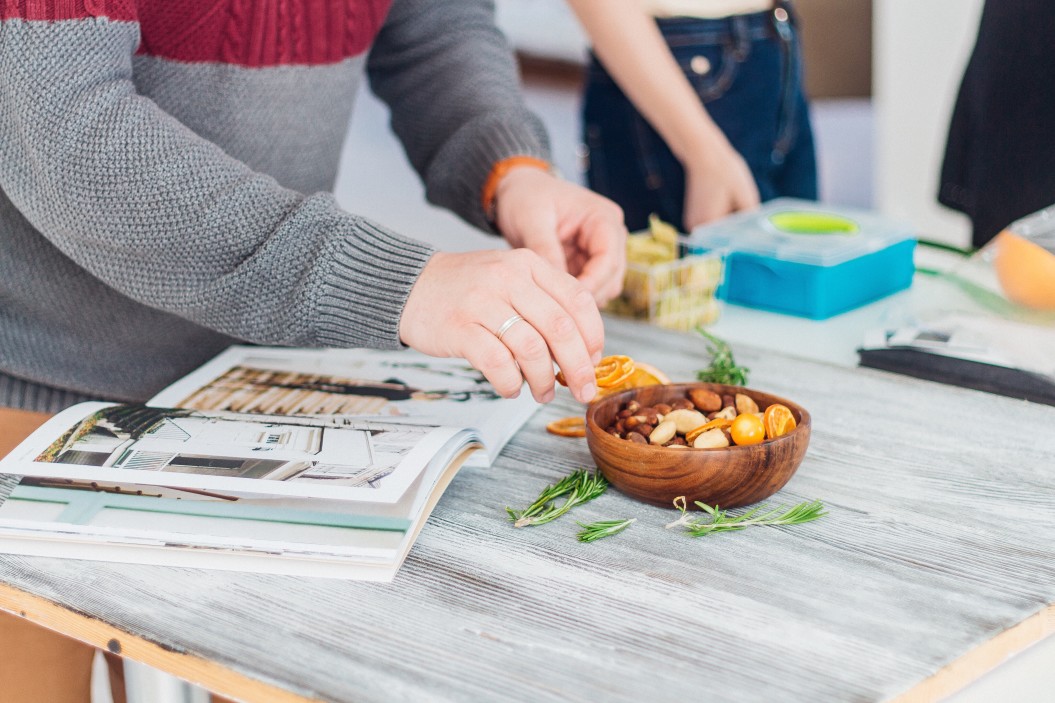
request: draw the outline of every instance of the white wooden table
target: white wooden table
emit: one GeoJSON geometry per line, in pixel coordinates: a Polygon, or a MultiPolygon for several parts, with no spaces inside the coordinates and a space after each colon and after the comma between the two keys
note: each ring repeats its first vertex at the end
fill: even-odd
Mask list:
{"type": "MultiPolygon", "coordinates": [[[[0,607],[240,700],[254,701],[686,700],[933,700],[963,685],[1009,654],[1055,632],[1055,409],[861,369],[844,368],[738,347],[737,357],[752,368],[751,385],[797,400],[813,413],[815,434],[801,470],[775,498],[787,503],[820,497],[831,513],[819,522],[694,539],[662,529],[674,512],[636,503],[613,491],[550,525],[516,530],[506,521],[503,506],[527,504],[545,484],[591,461],[584,442],[545,434],[546,421],[581,410],[565,397],[545,409],[518,434],[491,469],[463,469],[446,493],[393,584],[375,584],[0,556],[0,607]],[[638,517],[627,533],[592,544],[578,544],[573,520],[638,517]]],[[[680,381],[705,363],[701,339],[612,320],[607,349],[650,361],[680,381]]]]}

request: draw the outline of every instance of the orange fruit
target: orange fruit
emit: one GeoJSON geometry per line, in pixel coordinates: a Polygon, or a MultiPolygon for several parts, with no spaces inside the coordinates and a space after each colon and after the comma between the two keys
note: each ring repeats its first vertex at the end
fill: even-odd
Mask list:
{"type": "Polygon", "coordinates": [[[789,408],[781,404],[777,403],[767,407],[764,413],[763,422],[766,437],[772,439],[783,435],[795,429],[797,424],[793,415],[789,408]]]}
{"type": "Polygon", "coordinates": [[[734,443],[741,446],[761,443],[765,438],[765,431],[762,419],[752,413],[742,413],[734,419],[730,428],[730,433],[734,443]]]}
{"type": "Polygon", "coordinates": [[[995,251],[993,265],[1002,289],[1010,300],[1026,307],[1041,310],[1055,310],[1055,254],[1037,244],[1005,229],[992,242],[995,251]]]}

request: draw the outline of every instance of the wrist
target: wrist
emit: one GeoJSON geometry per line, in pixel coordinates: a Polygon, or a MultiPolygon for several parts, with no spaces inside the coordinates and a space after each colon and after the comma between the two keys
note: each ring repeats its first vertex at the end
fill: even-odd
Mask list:
{"type": "Polygon", "coordinates": [[[675,156],[686,170],[698,170],[711,169],[727,160],[735,151],[723,132],[715,126],[713,129],[700,130],[694,133],[693,138],[671,149],[675,156]]]}
{"type": "Polygon", "coordinates": [[[520,169],[533,169],[548,172],[552,171],[551,163],[536,157],[519,155],[502,159],[494,164],[484,184],[481,195],[481,203],[487,220],[493,227],[497,220],[497,204],[502,184],[510,173],[520,169]]]}

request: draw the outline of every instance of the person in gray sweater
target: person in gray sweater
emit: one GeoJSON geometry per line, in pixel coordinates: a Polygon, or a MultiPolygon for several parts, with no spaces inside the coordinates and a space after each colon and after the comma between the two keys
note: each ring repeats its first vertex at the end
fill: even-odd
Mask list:
{"type": "MultiPolygon", "coordinates": [[[[596,394],[593,369],[604,344],[598,304],[618,294],[625,265],[625,229],[618,206],[548,173],[547,136],[521,99],[513,56],[494,24],[491,2],[473,0],[271,0],[29,0],[0,3],[0,406],[54,411],[83,399],[142,401],[234,342],[333,347],[414,348],[431,355],[465,357],[506,397],[518,393],[525,381],[538,401],[552,400],[556,360],[580,401],[596,394]],[[364,77],[392,110],[392,126],[425,184],[428,199],[484,229],[501,233],[514,250],[446,254],[341,209],[330,194],[355,93],[364,77]]],[[[7,702],[84,700],[93,649],[0,614],[0,658],[9,665],[3,693],[7,702]],[[63,675],[40,675],[43,661],[63,675]]]]}
{"type": "Polygon", "coordinates": [[[66,3],[4,3],[0,9],[0,405],[52,411],[86,398],[140,402],[236,341],[301,346],[396,348],[406,345],[431,355],[465,357],[505,396],[517,394],[525,380],[539,401],[552,399],[554,359],[582,401],[595,394],[592,366],[604,344],[597,304],[617,295],[623,277],[625,228],[617,206],[548,172],[545,130],[523,104],[513,57],[485,1],[376,0],[193,2],[189,0],[74,0],[66,3]],[[501,233],[515,250],[446,254],[341,209],[330,194],[355,94],[363,77],[391,109],[393,128],[426,186],[427,197],[481,228],[501,233]]]}

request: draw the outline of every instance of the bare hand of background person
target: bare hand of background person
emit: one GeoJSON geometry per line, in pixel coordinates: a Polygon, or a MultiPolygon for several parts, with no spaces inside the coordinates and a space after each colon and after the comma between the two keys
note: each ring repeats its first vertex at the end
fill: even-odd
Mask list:
{"type": "Polygon", "coordinates": [[[686,231],[733,213],[758,207],[760,200],[758,189],[749,168],[743,158],[727,143],[724,148],[715,153],[711,153],[697,163],[689,163],[685,169],[685,192],[683,222],[686,231]]]}
{"type": "Polygon", "coordinates": [[[526,380],[536,401],[548,402],[554,398],[554,360],[558,364],[575,398],[586,403],[597,394],[594,366],[600,360],[604,342],[603,325],[594,298],[583,284],[529,250],[435,253],[410,291],[398,328],[403,343],[430,356],[465,358],[488,379],[502,397],[515,397],[526,380]],[[516,315],[524,319],[505,326],[516,315]]]}
{"type": "Polygon", "coordinates": [[[626,265],[626,244],[627,234],[622,211],[615,203],[580,186],[562,180],[542,170],[531,167],[512,168],[501,180],[496,191],[496,220],[498,228],[512,247],[530,249],[555,266],[572,274],[591,292],[598,305],[603,305],[621,292],[626,265]]]}

